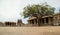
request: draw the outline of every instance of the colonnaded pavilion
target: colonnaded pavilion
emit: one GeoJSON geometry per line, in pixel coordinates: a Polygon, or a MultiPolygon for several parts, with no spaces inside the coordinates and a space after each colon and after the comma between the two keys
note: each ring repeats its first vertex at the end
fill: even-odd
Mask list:
{"type": "Polygon", "coordinates": [[[34,17],[30,17],[28,20],[28,24],[32,26],[49,26],[56,25],[60,25],[60,13],[55,14],[46,16],[44,16],[41,18],[34,17]]]}

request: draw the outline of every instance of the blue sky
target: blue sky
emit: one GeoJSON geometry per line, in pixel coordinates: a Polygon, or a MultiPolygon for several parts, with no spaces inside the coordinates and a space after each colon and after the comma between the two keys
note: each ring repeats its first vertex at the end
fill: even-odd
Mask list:
{"type": "Polygon", "coordinates": [[[23,17],[21,17],[20,13],[23,12],[23,8],[28,5],[30,4],[30,5],[43,3],[46,2],[50,5],[56,8],[55,13],[58,12],[59,8],[60,10],[60,1],[59,3],[60,0],[0,0],[0,21],[4,22],[7,21],[13,21],[17,22],[18,19],[22,19],[23,21],[23,23],[27,23],[27,19],[23,19],[23,17]]]}

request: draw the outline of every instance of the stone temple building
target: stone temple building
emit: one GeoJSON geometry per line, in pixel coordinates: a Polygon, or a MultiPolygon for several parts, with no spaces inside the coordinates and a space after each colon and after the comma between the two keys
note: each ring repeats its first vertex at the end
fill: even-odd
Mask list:
{"type": "Polygon", "coordinates": [[[0,22],[0,27],[3,26],[21,26],[22,22],[23,21],[18,19],[17,23],[15,22],[13,22],[7,21],[3,23],[4,22],[0,22]]]}
{"type": "Polygon", "coordinates": [[[4,26],[16,26],[16,22],[8,22],[8,21],[4,23],[4,26]]]}
{"type": "Polygon", "coordinates": [[[4,26],[4,23],[2,22],[0,22],[0,26],[4,26]]]}
{"type": "Polygon", "coordinates": [[[21,26],[22,22],[21,18],[20,21],[18,18],[17,25],[17,26],[21,26]]]}
{"type": "Polygon", "coordinates": [[[60,25],[60,13],[55,14],[51,15],[41,17],[41,18],[32,17],[28,19],[28,24],[32,26],[49,26],[56,25],[60,25]]]}

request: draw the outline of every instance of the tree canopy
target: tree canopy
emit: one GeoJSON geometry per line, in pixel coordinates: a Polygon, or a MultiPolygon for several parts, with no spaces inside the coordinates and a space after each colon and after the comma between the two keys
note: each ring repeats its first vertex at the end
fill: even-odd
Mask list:
{"type": "Polygon", "coordinates": [[[24,6],[24,10],[22,16],[23,14],[24,18],[31,17],[41,17],[42,16],[54,14],[54,12],[55,8],[51,6],[44,3],[45,4],[39,4],[33,5],[29,5],[25,7],[24,6]]]}

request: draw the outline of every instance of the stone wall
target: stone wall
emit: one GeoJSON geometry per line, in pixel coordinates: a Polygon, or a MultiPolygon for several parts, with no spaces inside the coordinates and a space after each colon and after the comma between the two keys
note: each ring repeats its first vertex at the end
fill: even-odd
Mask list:
{"type": "Polygon", "coordinates": [[[4,23],[0,22],[0,26],[4,26],[4,23]]]}

